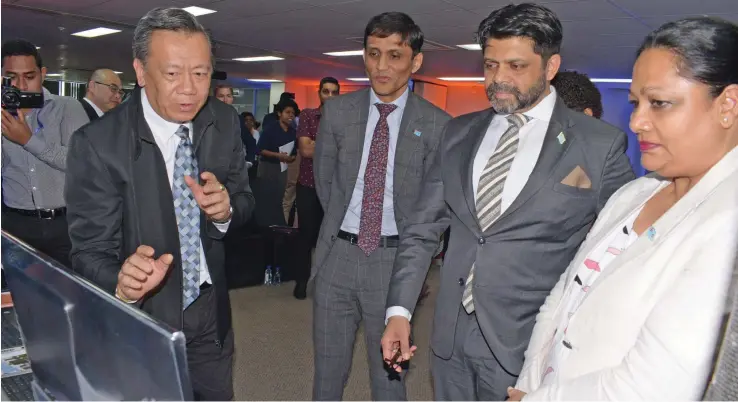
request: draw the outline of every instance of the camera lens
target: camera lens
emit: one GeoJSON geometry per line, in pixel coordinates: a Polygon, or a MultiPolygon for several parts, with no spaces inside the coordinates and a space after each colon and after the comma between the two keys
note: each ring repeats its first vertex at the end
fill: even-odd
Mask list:
{"type": "Polygon", "coordinates": [[[20,105],[20,97],[17,91],[10,89],[4,89],[2,95],[2,107],[8,109],[17,109],[20,105]]]}

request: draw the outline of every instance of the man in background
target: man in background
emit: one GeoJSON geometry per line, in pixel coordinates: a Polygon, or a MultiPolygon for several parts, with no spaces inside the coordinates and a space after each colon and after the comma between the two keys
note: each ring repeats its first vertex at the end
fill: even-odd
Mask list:
{"type": "MultiPolygon", "coordinates": [[[[241,128],[241,137],[245,151],[246,165],[249,169],[253,166],[256,154],[258,153],[257,146],[257,142],[251,134],[250,129],[245,124],[244,120],[239,115],[239,120],[241,128]]],[[[214,92],[215,98],[227,104],[232,106],[234,101],[233,88],[230,84],[221,83],[216,85],[214,92]]]]}
{"type": "Polygon", "coordinates": [[[73,132],[89,121],[79,101],[72,98],[53,95],[42,86],[46,73],[41,56],[33,43],[21,40],[12,40],[2,44],[2,76],[11,78],[11,84],[22,91],[43,93],[43,107],[39,109],[19,109],[13,114],[8,110],[2,109],[2,228],[65,266],[70,267],[69,254],[71,246],[67,230],[66,205],[63,193],[66,169],[67,145],[73,132]]]}
{"type": "Polygon", "coordinates": [[[118,75],[113,70],[107,69],[98,69],[93,72],[87,84],[86,94],[81,103],[90,121],[94,121],[105,113],[117,106],[121,103],[124,92],[122,89],[122,83],[118,75]]]}
{"type": "Polygon", "coordinates": [[[307,298],[307,283],[310,277],[312,264],[312,250],[316,244],[323,216],[323,211],[315,189],[313,166],[313,158],[315,147],[315,143],[323,107],[326,100],[339,95],[340,91],[339,81],[332,77],[324,77],[320,82],[318,91],[320,102],[320,107],[315,109],[305,109],[301,112],[302,120],[298,127],[297,136],[299,154],[302,158],[299,167],[299,176],[296,188],[297,210],[299,218],[299,252],[296,276],[296,285],[293,293],[296,298],[301,300],[307,298]]]}
{"type": "Polygon", "coordinates": [[[389,372],[382,358],[380,342],[385,323],[385,309],[392,267],[401,233],[416,208],[418,194],[431,164],[430,156],[439,143],[443,127],[449,118],[447,114],[423,98],[411,92],[408,85],[410,78],[422,65],[424,36],[420,28],[407,14],[390,11],[371,18],[364,31],[364,65],[371,87],[328,100],[323,107],[314,155],[315,183],[318,197],[325,213],[315,254],[314,339],[315,365],[313,400],[340,400],[349,374],[357,329],[363,320],[369,364],[372,400],[406,400],[405,376],[389,372]]]}
{"type": "Polygon", "coordinates": [[[233,400],[232,366],[234,347],[230,305],[225,268],[224,237],[228,231],[242,225],[250,218],[254,203],[247,177],[239,120],[235,110],[219,101],[208,101],[213,66],[210,39],[206,30],[191,14],[179,8],[157,8],[146,14],[139,22],[133,34],[134,67],[140,86],[129,100],[102,119],[77,131],[71,140],[68,161],[68,180],[65,193],[69,210],[69,231],[73,247],[71,259],[75,270],[111,294],[185,334],[189,375],[195,400],[233,400]]]}
{"type": "Polygon", "coordinates": [[[602,101],[600,92],[596,86],[586,74],[573,71],[560,71],[554,78],[551,83],[567,107],[571,109],[599,119],[602,117],[603,111],[602,101]]]}
{"type": "MultiPolygon", "coordinates": [[[[278,113],[276,110],[276,103],[272,112],[265,115],[262,121],[262,132],[266,130],[267,126],[274,123],[279,124],[279,118],[278,113]]],[[[295,94],[287,92],[283,92],[280,96],[278,104],[285,100],[289,99],[293,101],[295,100],[295,94]]],[[[294,127],[296,129],[296,122],[294,127]]]]}

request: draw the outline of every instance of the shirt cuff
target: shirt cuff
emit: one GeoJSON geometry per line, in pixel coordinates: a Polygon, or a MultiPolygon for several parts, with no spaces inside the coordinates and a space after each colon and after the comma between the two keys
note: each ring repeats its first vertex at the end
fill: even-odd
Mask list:
{"type": "Polygon", "coordinates": [[[46,142],[36,135],[32,135],[28,141],[23,147],[26,150],[35,156],[43,153],[46,149],[46,142]]]}
{"type": "Polygon", "coordinates": [[[411,321],[412,316],[409,311],[405,308],[401,306],[392,306],[387,309],[386,313],[385,326],[390,318],[394,316],[400,316],[404,317],[409,321],[411,321]]]}
{"type": "MultiPolygon", "coordinates": [[[[218,230],[222,233],[226,233],[228,230],[229,226],[231,222],[231,220],[229,217],[228,221],[219,223],[217,222],[213,222],[213,223],[218,230]]],[[[233,212],[233,208],[231,205],[230,210],[230,215],[232,218],[233,212]]]]}

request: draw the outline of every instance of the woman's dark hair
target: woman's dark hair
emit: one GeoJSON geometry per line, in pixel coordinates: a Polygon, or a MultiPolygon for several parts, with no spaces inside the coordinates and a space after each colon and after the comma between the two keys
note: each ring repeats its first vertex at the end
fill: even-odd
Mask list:
{"type": "Polygon", "coordinates": [[[424,40],[424,36],[419,26],[415,24],[411,17],[404,13],[400,12],[387,12],[382,14],[375,16],[370,20],[365,29],[363,43],[365,50],[367,45],[367,40],[369,36],[375,36],[381,38],[385,38],[395,34],[399,34],[403,43],[411,47],[414,56],[420,53],[424,40]]]}
{"type": "Polygon", "coordinates": [[[709,17],[692,17],[666,23],[648,35],[637,53],[639,57],[645,50],[657,48],[671,50],[678,58],[678,71],[682,77],[702,83],[709,87],[711,96],[716,97],[721,94],[728,85],[738,84],[738,25],[719,18],[709,17]]]}
{"type": "Polygon", "coordinates": [[[534,41],[534,52],[542,57],[545,62],[553,55],[560,53],[563,36],[563,29],[560,21],[556,15],[549,9],[540,5],[529,3],[524,3],[516,5],[512,4],[496,10],[480,23],[475,39],[484,50],[488,39],[505,39],[515,37],[526,37],[534,41]]]}
{"type": "Polygon", "coordinates": [[[2,60],[1,62],[3,66],[6,57],[17,56],[31,56],[34,58],[36,65],[40,70],[43,66],[42,58],[35,45],[25,40],[19,39],[10,40],[2,44],[2,60]]]}
{"type": "Polygon", "coordinates": [[[292,107],[295,113],[295,115],[299,115],[299,109],[297,104],[294,100],[288,98],[280,100],[280,102],[275,105],[275,107],[274,111],[278,113],[279,113],[283,112],[286,108],[291,107],[292,107]]]}
{"type": "Polygon", "coordinates": [[[603,113],[601,94],[596,86],[591,81],[588,75],[574,71],[559,71],[551,82],[555,89],[557,94],[561,97],[568,108],[581,112],[588,108],[592,110],[593,117],[600,119],[603,113]]]}
{"type": "Polygon", "coordinates": [[[255,115],[254,117],[253,113],[249,112],[242,112],[241,114],[244,119],[249,116],[255,119],[255,115]]]}

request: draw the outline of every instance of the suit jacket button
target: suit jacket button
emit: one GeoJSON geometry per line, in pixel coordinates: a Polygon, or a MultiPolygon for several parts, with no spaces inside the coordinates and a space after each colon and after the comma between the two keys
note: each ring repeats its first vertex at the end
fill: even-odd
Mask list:
{"type": "Polygon", "coordinates": [[[460,278],[459,277],[458,282],[460,286],[464,286],[465,285],[465,281],[464,278],[460,278]]]}
{"type": "Polygon", "coordinates": [[[478,242],[480,245],[485,244],[486,241],[485,238],[481,237],[478,240],[478,242]]]}
{"type": "Polygon", "coordinates": [[[331,236],[331,241],[336,241],[337,237],[335,236],[331,236]]]}

